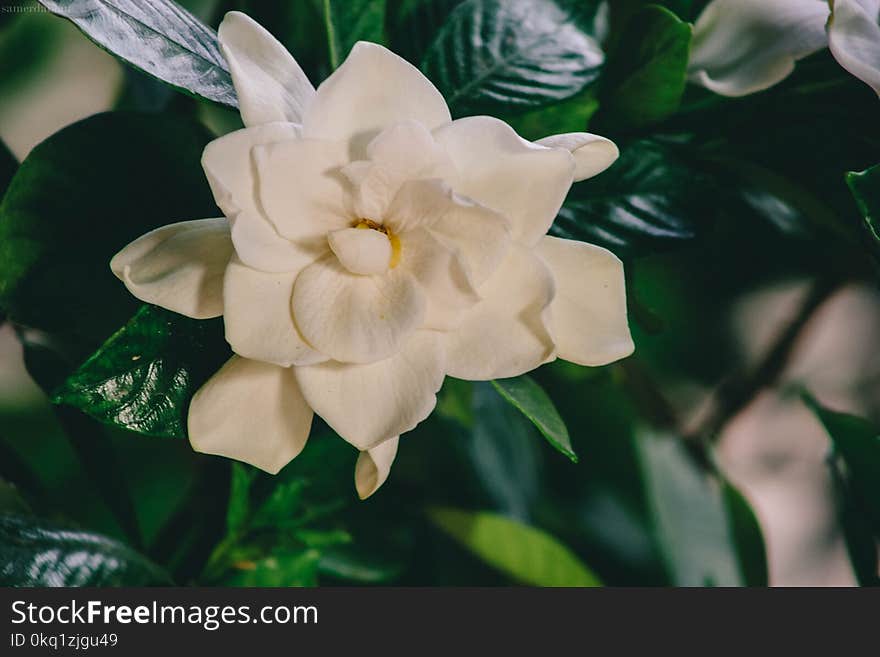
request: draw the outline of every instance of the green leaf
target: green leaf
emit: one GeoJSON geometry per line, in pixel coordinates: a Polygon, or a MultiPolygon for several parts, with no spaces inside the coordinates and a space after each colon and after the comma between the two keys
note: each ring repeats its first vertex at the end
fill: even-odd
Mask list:
{"type": "Polygon", "coordinates": [[[864,220],[863,224],[871,251],[876,259],[880,259],[880,163],[862,172],[850,172],[846,174],[846,181],[857,203],[864,220]]]}
{"type": "Polygon", "coordinates": [[[501,395],[523,413],[534,424],[553,447],[576,463],[578,458],[573,450],[567,428],[550,398],[542,388],[530,377],[524,375],[516,378],[493,380],[492,384],[501,395]]]}
{"type": "Polygon", "coordinates": [[[226,586],[259,587],[300,587],[317,585],[317,576],[320,553],[313,549],[291,551],[280,551],[270,556],[253,561],[243,560],[235,563],[232,570],[223,583],[226,586]]]}
{"type": "Polygon", "coordinates": [[[733,586],[766,584],[766,564],[760,530],[745,500],[727,483],[721,481],[700,468],[679,439],[644,431],[636,439],[642,465],[647,500],[653,517],[655,533],[674,584],[680,586],[733,586]]]}
{"type": "Polygon", "coordinates": [[[321,573],[337,579],[358,582],[362,584],[381,584],[390,582],[398,578],[405,569],[405,565],[396,554],[388,554],[386,550],[364,551],[359,544],[355,543],[331,546],[323,549],[320,560],[319,567],[321,573]]]}
{"type": "Polygon", "coordinates": [[[231,355],[224,341],[222,320],[193,320],[154,306],[146,305],[66,380],[52,396],[53,403],[76,407],[99,421],[149,436],[183,439],[186,435],[186,416],[190,399],[195,392],[231,355]]]}
{"type": "Polygon", "coordinates": [[[602,585],[595,574],[568,548],[548,534],[540,530],[493,513],[483,512],[472,512],[447,508],[437,508],[429,511],[429,518],[442,530],[463,546],[485,562],[520,582],[536,586],[559,587],[589,587],[602,585]]]}
{"type": "Polygon", "coordinates": [[[25,515],[29,514],[31,510],[29,505],[25,500],[16,486],[0,478],[0,513],[7,514],[16,514],[25,515]]]}
{"type": "Polygon", "coordinates": [[[388,37],[393,50],[411,62],[417,63],[421,61],[427,48],[434,39],[449,15],[464,0],[388,0],[386,16],[388,37]]]}
{"type": "Polygon", "coordinates": [[[641,140],[622,146],[620,158],[610,169],[597,177],[574,185],[550,232],[559,237],[590,242],[609,248],[619,255],[637,256],[665,250],[696,237],[706,221],[713,216],[715,195],[712,181],[682,158],[672,146],[649,140],[641,140]]]}
{"type": "Polygon", "coordinates": [[[98,114],[65,128],[35,147],[18,169],[0,205],[0,305],[15,323],[65,336],[63,341],[75,345],[79,359],[89,354],[136,312],[140,304],[110,272],[109,259],[129,242],[156,227],[184,220],[219,216],[200,166],[201,153],[212,136],[198,123],[181,117],[124,113],[98,114]]]}
{"type": "Polygon", "coordinates": [[[595,120],[601,126],[640,127],[661,121],[676,111],[685,88],[687,67],[692,31],[690,25],[680,20],[669,10],[656,5],[649,5],[640,10],[630,19],[623,33],[620,46],[614,50],[606,65],[602,84],[603,92],[600,97],[600,111],[595,120]]]}
{"type": "Polygon", "coordinates": [[[833,411],[824,407],[809,394],[804,392],[804,400],[821,421],[831,440],[835,455],[839,456],[845,466],[844,477],[857,499],[868,522],[872,526],[875,537],[880,538],[880,430],[868,421],[853,415],[833,411]]]}
{"type": "Polygon", "coordinates": [[[170,577],[157,566],[141,555],[119,542],[101,535],[69,528],[29,517],[5,514],[0,516],[0,586],[54,587],[59,586],[138,586],[162,584],[171,585],[170,577]]]}
{"type": "Polygon", "coordinates": [[[245,527],[250,511],[250,489],[256,473],[255,469],[239,462],[232,463],[229,502],[226,517],[227,534],[235,534],[245,527]]]}
{"type": "Polygon", "coordinates": [[[484,113],[496,114],[513,109],[523,110],[560,101],[576,94],[596,78],[605,56],[592,34],[592,20],[595,14],[595,2],[558,2],[551,0],[466,0],[453,11],[422,59],[421,68],[443,94],[455,116],[484,113]]]}
{"type": "Polygon", "coordinates": [[[216,33],[183,8],[169,0],[154,0],[147,4],[133,0],[40,0],[41,4],[55,14],[70,20],[96,44],[127,63],[178,89],[233,107],[237,107],[237,99],[228,68],[217,41],[216,33]]]}
{"type": "Polygon", "coordinates": [[[18,161],[8,148],[5,143],[0,140],[0,198],[1,200],[18,166],[18,161]]]}
{"type": "Polygon", "coordinates": [[[336,69],[346,57],[355,43],[361,40],[385,44],[385,0],[322,0],[323,13],[327,34],[330,62],[332,68],[336,69]]]}

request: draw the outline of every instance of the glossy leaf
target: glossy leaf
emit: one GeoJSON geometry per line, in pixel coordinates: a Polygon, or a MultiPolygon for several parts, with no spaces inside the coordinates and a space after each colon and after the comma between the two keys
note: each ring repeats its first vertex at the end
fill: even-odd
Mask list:
{"type": "Polygon", "coordinates": [[[228,67],[218,45],[216,33],[179,5],[169,0],[154,0],[147,4],[133,0],[40,0],[41,4],[54,13],[71,21],[99,46],[124,61],[164,82],[184,91],[236,108],[237,100],[228,67]]]}
{"type": "Polygon", "coordinates": [[[670,146],[649,140],[642,140],[625,145],[617,162],[607,171],[595,178],[575,184],[549,232],[560,237],[585,241],[607,247],[619,255],[643,255],[667,249],[694,238],[714,213],[713,184],[706,176],[690,166],[670,146]]]}
{"type": "Polygon", "coordinates": [[[157,307],[146,305],[63,383],[51,398],[54,403],[73,406],[102,422],[150,436],[184,439],[186,435],[186,415],[192,394],[232,355],[224,341],[222,320],[197,321],[157,307]]]}
{"type": "Polygon", "coordinates": [[[643,430],[637,440],[648,502],[651,508],[656,536],[674,584],[680,586],[733,586],[766,584],[766,558],[763,552],[759,528],[744,499],[730,488],[730,484],[721,482],[698,467],[679,439],[643,430]]]}
{"type": "Polygon", "coordinates": [[[72,529],[29,517],[5,514],[0,516],[0,586],[56,587],[61,586],[139,586],[171,583],[169,575],[144,557],[118,541],[93,533],[72,529]]]}
{"type": "Polygon", "coordinates": [[[592,2],[557,2],[553,0],[468,0],[455,8],[422,59],[422,70],[441,90],[455,116],[526,109],[559,101],[574,95],[596,78],[605,56],[591,33],[595,6],[592,2]]]}
{"type": "Polygon", "coordinates": [[[521,411],[534,424],[553,447],[576,463],[578,459],[572,447],[568,431],[564,423],[552,401],[543,389],[530,377],[524,375],[519,377],[492,381],[493,386],[503,397],[521,411]]]}
{"type": "Polygon", "coordinates": [[[870,247],[875,258],[880,259],[880,165],[876,165],[862,172],[849,172],[846,176],[846,180],[864,218],[864,227],[870,247]]]}
{"type": "Polygon", "coordinates": [[[560,587],[588,587],[602,585],[595,574],[567,547],[545,532],[494,513],[465,511],[448,508],[438,508],[430,511],[429,516],[433,523],[477,557],[521,583],[537,586],[560,587]]]}
{"type": "Polygon", "coordinates": [[[98,114],[69,126],[35,147],[18,169],[0,205],[0,305],[15,322],[62,336],[65,342],[78,345],[80,358],[89,354],[136,312],[140,304],[111,273],[108,262],[127,243],[156,227],[179,221],[219,215],[200,166],[201,151],[212,136],[196,122],[173,116],[124,113],[98,114]]]}
{"type": "Polygon", "coordinates": [[[603,92],[600,99],[600,112],[595,119],[600,126],[640,127],[658,122],[670,115],[677,109],[685,88],[687,67],[692,31],[690,25],[680,20],[671,11],[656,5],[649,5],[637,12],[630,20],[621,38],[621,46],[614,50],[606,65],[603,80],[603,92]]]}
{"type": "Polygon", "coordinates": [[[385,10],[386,0],[322,0],[323,14],[327,35],[331,67],[336,68],[346,58],[352,47],[357,41],[362,40],[381,44],[385,42],[385,10]]]}

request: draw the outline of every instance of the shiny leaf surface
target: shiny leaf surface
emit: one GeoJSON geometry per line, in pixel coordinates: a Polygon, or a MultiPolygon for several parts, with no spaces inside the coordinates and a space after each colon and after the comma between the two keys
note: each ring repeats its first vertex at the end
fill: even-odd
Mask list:
{"type": "Polygon", "coordinates": [[[227,65],[218,45],[216,33],[176,3],[168,0],[156,0],[146,3],[129,0],[40,0],[41,4],[54,13],[71,21],[100,47],[135,67],[181,90],[236,108],[237,100],[227,65]]]}
{"type": "Polygon", "coordinates": [[[562,100],[577,93],[596,78],[605,56],[591,33],[591,21],[595,11],[594,3],[556,2],[548,0],[467,0],[453,11],[424,56],[421,68],[442,92],[455,116],[502,110],[525,109],[562,100]]]}

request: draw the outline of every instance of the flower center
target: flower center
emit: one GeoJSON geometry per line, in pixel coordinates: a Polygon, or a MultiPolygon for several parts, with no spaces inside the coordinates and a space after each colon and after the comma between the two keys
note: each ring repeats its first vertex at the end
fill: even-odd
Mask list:
{"type": "Polygon", "coordinates": [[[384,225],[367,218],[360,218],[354,227],[358,229],[369,229],[378,231],[386,235],[390,243],[392,251],[389,263],[389,268],[393,269],[399,264],[401,251],[401,246],[399,238],[394,234],[384,225]]]}

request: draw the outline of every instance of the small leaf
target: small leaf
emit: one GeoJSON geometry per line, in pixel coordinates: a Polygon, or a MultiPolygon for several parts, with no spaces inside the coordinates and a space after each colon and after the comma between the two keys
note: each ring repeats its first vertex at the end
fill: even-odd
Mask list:
{"type": "Polygon", "coordinates": [[[589,587],[602,585],[595,574],[568,548],[548,534],[540,530],[493,513],[465,511],[447,508],[437,508],[429,512],[430,519],[441,529],[463,546],[485,562],[524,584],[553,587],[589,587]]]}
{"type": "Polygon", "coordinates": [[[600,98],[600,112],[595,119],[601,125],[640,127],[663,120],[677,109],[684,91],[692,31],[690,25],[680,20],[671,11],[656,5],[649,5],[637,12],[628,22],[620,43],[607,62],[602,83],[603,92],[600,98]]]}
{"type": "Polygon", "coordinates": [[[493,386],[503,397],[521,411],[534,424],[553,447],[576,463],[578,459],[572,447],[568,431],[552,401],[543,389],[530,377],[524,375],[519,377],[492,381],[493,386]]]}
{"type": "Polygon", "coordinates": [[[231,355],[223,337],[223,329],[221,320],[196,321],[154,306],[143,306],[131,321],[115,334],[62,384],[52,397],[53,403],[74,406],[99,421],[150,436],[172,438],[186,438],[186,416],[191,396],[231,355]]]}
{"type": "Polygon", "coordinates": [[[468,0],[456,7],[425,54],[421,68],[443,93],[454,115],[459,116],[484,112],[497,114],[499,110],[524,109],[558,102],[576,94],[597,77],[605,55],[591,34],[595,2],[559,2],[551,0],[468,0]]]}
{"type": "Polygon", "coordinates": [[[621,156],[610,169],[597,177],[574,185],[550,232],[559,237],[590,242],[609,248],[619,255],[637,256],[661,251],[695,238],[714,213],[714,186],[706,176],[688,164],[671,146],[647,139],[628,144],[621,149],[621,156]]]}
{"type": "Polygon", "coordinates": [[[228,576],[222,583],[226,586],[255,587],[300,587],[317,585],[317,576],[320,553],[312,548],[303,550],[280,550],[270,556],[253,561],[244,559],[233,564],[228,576]]]}
{"type": "Polygon", "coordinates": [[[674,584],[680,586],[733,586],[766,584],[766,564],[760,530],[745,500],[726,483],[700,469],[679,439],[644,431],[636,437],[642,467],[647,499],[650,506],[656,535],[674,584]]]}
{"type": "Polygon", "coordinates": [[[0,586],[56,587],[61,586],[139,586],[171,583],[169,575],[141,555],[119,542],[97,534],[67,528],[35,518],[4,514],[0,516],[0,586]]]}
{"type": "Polygon", "coordinates": [[[876,259],[880,260],[880,163],[862,172],[849,172],[846,176],[846,180],[864,218],[863,225],[871,251],[876,259]]]}
{"type": "Polygon", "coordinates": [[[354,44],[361,40],[384,44],[385,0],[322,0],[324,18],[327,34],[331,67],[335,69],[347,56],[354,44]]]}
{"type": "Polygon", "coordinates": [[[154,0],[147,4],[133,0],[40,0],[41,4],[53,13],[71,21],[99,46],[126,62],[168,84],[185,91],[236,108],[237,100],[228,67],[219,47],[216,33],[183,8],[170,0],[154,0]]]}

